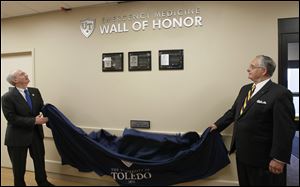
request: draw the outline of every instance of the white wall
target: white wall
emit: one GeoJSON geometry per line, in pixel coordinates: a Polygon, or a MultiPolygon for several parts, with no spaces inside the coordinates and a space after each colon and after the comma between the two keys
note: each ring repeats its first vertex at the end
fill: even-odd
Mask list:
{"type": "MultiPolygon", "coordinates": [[[[298,17],[299,13],[299,3],[285,1],[277,2],[133,2],[116,5],[102,6],[75,9],[69,12],[54,12],[37,15],[1,20],[1,53],[9,51],[17,51],[21,49],[35,49],[35,83],[42,93],[45,101],[56,106],[75,124],[86,129],[95,129],[104,128],[113,130],[118,133],[128,126],[131,119],[138,119],[151,120],[151,131],[179,132],[196,131],[200,133],[204,131],[206,127],[216,121],[233,103],[241,86],[249,82],[246,70],[250,61],[258,54],[270,55],[277,63],[278,53],[278,43],[277,22],[278,18],[298,17]],[[101,35],[99,30],[100,18],[127,15],[142,12],[151,13],[164,10],[189,9],[197,7],[201,10],[199,15],[203,17],[203,26],[199,27],[154,30],[150,29],[137,32],[115,33],[108,35],[101,35]],[[184,49],[184,70],[176,71],[158,71],[158,51],[163,49],[184,49]],[[127,53],[133,51],[152,50],[152,72],[129,72],[127,53]],[[100,61],[102,54],[109,52],[124,52],[124,72],[103,73],[100,61]],[[81,34],[79,27],[80,21],[87,18],[95,18],[97,22],[96,30],[88,39],[81,34]]],[[[46,156],[48,160],[60,160],[50,139],[46,139],[48,148],[46,156]]],[[[225,173],[233,173],[230,178],[223,174],[223,180],[236,180],[235,168],[231,168],[225,173]]],[[[277,70],[272,79],[277,82],[277,70]]],[[[224,133],[231,135],[231,128],[224,133]]]]}

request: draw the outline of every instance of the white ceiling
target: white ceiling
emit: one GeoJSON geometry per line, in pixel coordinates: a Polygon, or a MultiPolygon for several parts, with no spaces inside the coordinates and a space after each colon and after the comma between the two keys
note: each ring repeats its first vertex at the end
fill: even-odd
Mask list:
{"type": "Polygon", "coordinates": [[[37,14],[46,12],[62,10],[62,6],[64,8],[74,8],[88,6],[103,4],[106,4],[119,3],[123,1],[1,1],[1,19],[6,18],[28,15],[33,14],[37,14]]]}

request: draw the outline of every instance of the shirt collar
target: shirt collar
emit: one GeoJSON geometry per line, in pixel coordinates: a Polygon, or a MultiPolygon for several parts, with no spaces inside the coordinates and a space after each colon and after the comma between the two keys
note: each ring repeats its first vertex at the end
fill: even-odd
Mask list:
{"type": "Polygon", "coordinates": [[[27,89],[28,91],[28,88],[25,88],[26,89],[16,87],[18,91],[24,93],[25,90],[27,89]]]}
{"type": "Polygon", "coordinates": [[[270,80],[272,79],[270,78],[269,78],[265,80],[256,84],[256,88],[258,85],[258,87],[262,87],[270,80]]]}
{"type": "Polygon", "coordinates": [[[271,80],[271,78],[267,79],[263,81],[256,84],[256,88],[254,92],[257,93],[267,82],[271,80]]]}

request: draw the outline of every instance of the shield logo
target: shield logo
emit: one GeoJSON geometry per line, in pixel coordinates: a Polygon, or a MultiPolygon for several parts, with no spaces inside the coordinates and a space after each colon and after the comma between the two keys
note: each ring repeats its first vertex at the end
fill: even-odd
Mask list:
{"type": "Polygon", "coordinates": [[[96,23],[95,19],[84,19],[86,20],[82,20],[80,24],[80,29],[83,35],[88,38],[92,33],[94,31],[95,25],[95,21],[96,23]]]}

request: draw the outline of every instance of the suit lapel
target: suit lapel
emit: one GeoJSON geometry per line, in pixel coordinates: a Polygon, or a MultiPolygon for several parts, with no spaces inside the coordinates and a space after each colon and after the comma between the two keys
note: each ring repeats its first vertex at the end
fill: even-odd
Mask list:
{"type": "Polygon", "coordinates": [[[257,100],[258,99],[266,93],[268,92],[270,87],[272,83],[272,81],[268,81],[253,97],[249,100],[245,109],[242,115],[239,116],[239,118],[245,114],[251,107],[257,100]]]}

